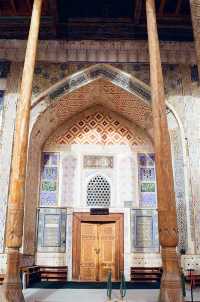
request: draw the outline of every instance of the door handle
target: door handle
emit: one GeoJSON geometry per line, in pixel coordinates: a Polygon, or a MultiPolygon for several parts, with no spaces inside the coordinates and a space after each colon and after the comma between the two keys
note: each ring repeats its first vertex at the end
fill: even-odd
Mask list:
{"type": "Polygon", "coordinates": [[[96,248],[94,249],[97,255],[100,254],[100,248],[96,248]]]}

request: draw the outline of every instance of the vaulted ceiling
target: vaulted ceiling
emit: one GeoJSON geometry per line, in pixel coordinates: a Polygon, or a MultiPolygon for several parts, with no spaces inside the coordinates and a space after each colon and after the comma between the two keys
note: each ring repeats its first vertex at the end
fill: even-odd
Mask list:
{"type": "MultiPolygon", "coordinates": [[[[43,0],[43,5],[40,38],[43,39],[119,39],[147,39],[146,28],[145,0],[67,0],[43,0]]],[[[187,41],[193,40],[189,0],[156,0],[157,15],[160,39],[162,40],[187,41]]],[[[0,0],[0,38],[16,38],[23,39],[27,37],[33,0],[0,0]]]]}

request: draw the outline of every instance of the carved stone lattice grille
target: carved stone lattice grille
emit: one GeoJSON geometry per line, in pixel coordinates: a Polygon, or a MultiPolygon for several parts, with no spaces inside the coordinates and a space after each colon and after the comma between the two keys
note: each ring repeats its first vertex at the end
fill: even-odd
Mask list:
{"type": "Polygon", "coordinates": [[[97,207],[97,206],[102,207],[109,207],[110,205],[111,194],[111,190],[109,182],[102,176],[101,175],[97,175],[90,180],[87,187],[87,205],[97,207]]]}

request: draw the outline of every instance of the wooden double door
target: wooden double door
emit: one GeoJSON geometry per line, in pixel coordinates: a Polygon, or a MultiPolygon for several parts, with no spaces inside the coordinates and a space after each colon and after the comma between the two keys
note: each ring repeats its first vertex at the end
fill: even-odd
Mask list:
{"type": "Polygon", "coordinates": [[[109,270],[112,271],[112,275],[115,276],[116,274],[115,270],[116,268],[116,230],[115,223],[111,222],[105,223],[92,223],[83,222],[81,225],[81,243],[80,276],[80,280],[89,280],[102,281],[107,280],[109,270]]]}
{"type": "Polygon", "coordinates": [[[105,216],[104,219],[100,216],[93,217],[87,214],[76,214],[74,218],[73,245],[73,279],[83,281],[106,281],[108,277],[108,273],[111,271],[113,280],[118,280],[121,272],[123,269],[123,221],[121,216],[117,214],[105,216]]]}

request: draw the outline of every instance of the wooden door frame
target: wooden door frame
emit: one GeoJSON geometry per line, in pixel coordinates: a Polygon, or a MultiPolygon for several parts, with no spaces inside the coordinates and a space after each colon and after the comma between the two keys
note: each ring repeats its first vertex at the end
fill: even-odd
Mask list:
{"type": "Polygon", "coordinates": [[[115,277],[118,281],[120,278],[120,272],[124,271],[124,213],[111,213],[108,215],[91,215],[87,213],[78,212],[73,214],[73,219],[72,244],[73,242],[72,251],[72,278],[75,280],[79,280],[80,270],[80,257],[81,227],[81,223],[84,222],[111,222],[116,223],[116,275],[115,277]]]}

